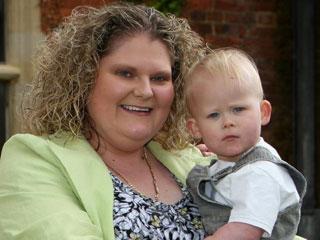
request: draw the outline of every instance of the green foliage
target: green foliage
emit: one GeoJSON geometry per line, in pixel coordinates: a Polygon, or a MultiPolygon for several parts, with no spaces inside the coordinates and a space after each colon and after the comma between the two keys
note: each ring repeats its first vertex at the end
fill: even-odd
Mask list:
{"type": "Polygon", "coordinates": [[[185,0],[127,0],[128,2],[132,2],[136,4],[140,4],[142,3],[153,7],[162,12],[167,13],[171,13],[177,15],[177,16],[180,15],[182,9],[185,2],[185,0]]]}
{"type": "Polygon", "coordinates": [[[172,13],[176,15],[179,15],[181,12],[182,8],[184,4],[184,0],[154,0],[156,1],[151,1],[153,2],[152,5],[153,6],[157,9],[163,12],[168,13],[172,13]]]}

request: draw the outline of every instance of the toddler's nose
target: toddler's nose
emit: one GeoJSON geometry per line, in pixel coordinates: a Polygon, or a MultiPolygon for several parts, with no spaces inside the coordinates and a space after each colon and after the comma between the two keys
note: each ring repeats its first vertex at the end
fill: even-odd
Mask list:
{"type": "Polygon", "coordinates": [[[225,116],[223,120],[223,128],[227,128],[234,127],[234,123],[230,117],[225,116]]]}

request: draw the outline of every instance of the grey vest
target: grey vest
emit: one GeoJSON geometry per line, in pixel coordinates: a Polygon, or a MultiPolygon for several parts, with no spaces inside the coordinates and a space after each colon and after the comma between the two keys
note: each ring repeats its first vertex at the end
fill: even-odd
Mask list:
{"type": "Polygon", "coordinates": [[[292,240],[296,234],[300,218],[300,212],[302,201],[306,191],[306,181],[303,175],[293,167],[284,161],[274,156],[270,151],[263,147],[259,146],[254,148],[246,154],[232,167],[227,168],[220,171],[210,178],[208,174],[209,166],[195,166],[188,175],[187,184],[196,204],[198,204],[204,227],[206,231],[209,235],[213,234],[218,228],[227,223],[230,215],[231,207],[223,205],[207,197],[204,193],[205,181],[212,181],[213,185],[227,175],[238,170],[242,167],[253,162],[260,161],[269,161],[284,167],[287,169],[294,182],[300,197],[299,203],[290,206],[278,213],[277,219],[270,238],[262,238],[260,239],[279,240],[292,240]]]}

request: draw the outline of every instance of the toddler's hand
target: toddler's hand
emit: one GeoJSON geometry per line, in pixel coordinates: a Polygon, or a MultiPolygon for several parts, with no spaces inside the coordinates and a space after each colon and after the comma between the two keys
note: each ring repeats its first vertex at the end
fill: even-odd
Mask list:
{"type": "Polygon", "coordinates": [[[203,156],[210,156],[215,154],[211,152],[210,152],[205,144],[199,144],[195,146],[201,151],[201,152],[203,156]]]}

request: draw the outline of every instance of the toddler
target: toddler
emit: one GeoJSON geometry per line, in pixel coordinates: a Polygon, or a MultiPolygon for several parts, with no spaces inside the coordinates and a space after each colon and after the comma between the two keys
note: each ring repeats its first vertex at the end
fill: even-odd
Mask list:
{"type": "Polygon", "coordinates": [[[186,95],[190,116],[187,120],[187,128],[194,137],[202,140],[209,150],[217,155],[218,159],[209,166],[196,166],[189,174],[187,182],[194,199],[199,207],[205,229],[210,236],[206,239],[221,239],[226,240],[239,239],[273,239],[280,240],[293,239],[296,233],[300,217],[301,202],[306,190],[306,182],[302,174],[280,158],[276,150],[260,137],[261,127],[269,123],[271,115],[271,103],[263,98],[263,90],[257,68],[254,62],[247,54],[240,50],[231,48],[215,49],[192,68],[186,79],[186,95]]]}

